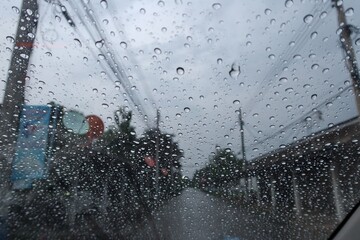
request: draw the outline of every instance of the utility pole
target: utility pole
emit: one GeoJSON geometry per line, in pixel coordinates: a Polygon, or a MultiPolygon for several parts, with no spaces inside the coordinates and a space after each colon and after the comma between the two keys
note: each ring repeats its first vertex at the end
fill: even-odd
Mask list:
{"type": "Polygon", "coordinates": [[[243,161],[243,170],[245,173],[245,199],[247,202],[248,198],[248,184],[249,180],[248,178],[249,176],[247,170],[247,163],[245,151],[244,130],[244,122],[242,118],[242,112],[240,107],[239,110],[239,122],[240,126],[241,144],[241,149],[243,161]]]}
{"type": "Polygon", "coordinates": [[[239,117],[240,127],[241,141],[242,155],[244,163],[246,162],[245,146],[244,143],[244,130],[243,125],[244,127],[244,121],[242,119],[242,112],[240,107],[239,109],[239,117]]]}
{"type": "Polygon", "coordinates": [[[0,184],[4,184],[7,185],[10,175],[10,167],[15,148],[19,124],[19,120],[21,109],[24,104],[25,94],[25,88],[27,72],[28,67],[34,43],[38,21],[38,5],[37,0],[23,0],[16,35],[14,42],[15,43],[12,54],[4,95],[2,106],[0,112],[0,147],[1,153],[0,171],[2,172],[0,180],[0,184]]]}
{"type": "Polygon", "coordinates": [[[349,71],[352,81],[355,95],[355,99],[358,112],[360,115],[360,83],[359,70],[357,64],[356,58],[352,43],[351,35],[352,29],[351,31],[351,26],[347,24],[346,18],[344,10],[343,1],[332,0],[335,7],[337,11],[339,28],[341,31],[340,35],[340,39],[341,43],[346,55],[346,65],[349,71]]]}
{"type": "Polygon", "coordinates": [[[157,112],[156,123],[156,147],[155,152],[156,150],[156,157],[155,155],[156,161],[156,166],[155,170],[156,170],[155,176],[155,180],[156,196],[159,197],[159,154],[160,130],[159,126],[160,120],[160,112],[158,108],[157,112]]]}

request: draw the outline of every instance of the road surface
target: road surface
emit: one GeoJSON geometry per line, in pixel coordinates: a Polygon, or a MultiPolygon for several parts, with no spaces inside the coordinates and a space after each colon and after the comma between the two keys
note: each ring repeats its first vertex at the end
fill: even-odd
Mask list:
{"type": "Polygon", "coordinates": [[[332,230],[323,228],[324,223],[317,221],[310,221],[306,218],[295,219],[293,213],[285,214],[273,213],[268,210],[252,209],[235,205],[230,202],[195,189],[190,188],[183,191],[181,195],[172,199],[168,203],[161,207],[155,215],[155,223],[158,234],[154,234],[154,229],[145,224],[139,228],[133,239],[152,239],[183,240],[193,239],[198,240],[217,239],[221,240],[284,239],[327,239],[332,230]]]}

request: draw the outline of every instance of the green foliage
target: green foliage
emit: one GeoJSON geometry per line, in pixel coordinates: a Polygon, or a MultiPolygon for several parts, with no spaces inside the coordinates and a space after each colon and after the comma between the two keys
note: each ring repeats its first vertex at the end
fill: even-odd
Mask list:
{"type": "Polygon", "coordinates": [[[114,126],[104,133],[102,140],[105,146],[109,151],[110,154],[120,157],[124,161],[130,162],[134,160],[134,152],[136,140],[136,136],[135,127],[131,126],[132,115],[132,111],[126,112],[124,108],[120,108],[119,110],[114,113],[115,126],[114,126]]]}
{"type": "Polygon", "coordinates": [[[195,172],[193,180],[194,185],[198,187],[205,187],[209,186],[214,187],[218,187],[229,183],[238,179],[243,166],[243,160],[237,158],[233,152],[229,149],[218,149],[214,155],[210,159],[210,164],[203,168],[195,172]]]}

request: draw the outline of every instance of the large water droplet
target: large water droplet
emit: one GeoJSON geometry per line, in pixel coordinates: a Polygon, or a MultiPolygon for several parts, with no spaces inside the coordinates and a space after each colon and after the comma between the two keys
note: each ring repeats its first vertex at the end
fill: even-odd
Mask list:
{"type": "Polygon", "coordinates": [[[162,7],[166,6],[165,5],[164,1],[158,1],[158,4],[157,2],[158,6],[162,7]]]}
{"type": "Polygon", "coordinates": [[[358,38],[357,40],[356,38],[355,45],[360,46],[360,38],[358,38]]]}
{"type": "Polygon", "coordinates": [[[328,13],[325,11],[324,11],[320,14],[319,18],[320,16],[320,19],[322,19],[326,18],[328,13]]]}
{"type": "Polygon", "coordinates": [[[95,41],[95,46],[98,48],[102,48],[104,44],[104,40],[100,40],[96,42],[95,41]]]}
{"type": "Polygon", "coordinates": [[[217,60],[217,64],[222,64],[223,61],[222,58],[218,58],[217,60]]]}
{"type": "Polygon", "coordinates": [[[182,75],[186,72],[185,71],[184,68],[180,67],[179,66],[176,70],[177,74],[182,75]]]}
{"type": "Polygon", "coordinates": [[[12,9],[15,13],[19,14],[20,12],[19,8],[15,6],[13,6],[12,9]]]}
{"type": "Polygon", "coordinates": [[[108,108],[110,106],[106,103],[103,103],[102,106],[104,108],[108,108]]]}
{"type": "Polygon", "coordinates": [[[317,94],[313,94],[311,97],[312,100],[316,100],[317,98],[317,94]]]}
{"type": "Polygon", "coordinates": [[[155,47],[154,52],[159,55],[159,54],[163,53],[162,52],[160,48],[156,48],[155,47]]]}
{"type": "Polygon", "coordinates": [[[349,8],[345,11],[345,15],[348,16],[352,16],[354,13],[354,9],[353,8],[349,8]]]}
{"type": "Polygon", "coordinates": [[[141,8],[139,12],[144,15],[145,13],[146,15],[146,10],[143,8],[141,8]]]}
{"type": "Polygon", "coordinates": [[[312,70],[315,70],[319,68],[319,65],[317,64],[313,64],[311,67],[312,70]]]}
{"type": "Polygon", "coordinates": [[[308,24],[310,24],[312,21],[314,17],[312,16],[314,15],[309,14],[307,15],[303,18],[303,21],[308,24]]]}
{"type": "Polygon", "coordinates": [[[82,47],[82,44],[80,40],[76,38],[74,39],[76,46],[81,47],[82,47]]]}
{"type": "Polygon", "coordinates": [[[222,6],[220,3],[214,3],[212,6],[213,9],[216,10],[220,9],[222,6]]]}
{"type": "Polygon", "coordinates": [[[285,77],[283,77],[279,79],[280,82],[285,83],[289,80],[285,77]]]}
{"type": "Polygon", "coordinates": [[[127,43],[123,41],[121,43],[120,41],[120,46],[125,49],[127,48],[127,43]]]}
{"type": "Polygon", "coordinates": [[[22,53],[20,55],[21,58],[28,59],[29,57],[29,55],[22,53]]]}
{"type": "Polygon", "coordinates": [[[310,37],[311,39],[315,39],[317,37],[318,33],[316,31],[312,33],[311,33],[310,37]]]}
{"type": "Polygon", "coordinates": [[[270,15],[272,11],[270,10],[272,9],[267,9],[269,8],[265,9],[264,13],[267,15],[270,15]]]}
{"type": "Polygon", "coordinates": [[[26,13],[30,16],[33,14],[33,10],[29,9],[26,9],[26,13]]]}
{"type": "Polygon", "coordinates": [[[108,8],[108,4],[106,0],[101,0],[101,2],[100,3],[103,8],[106,9],[108,8]]]}
{"type": "Polygon", "coordinates": [[[35,36],[33,33],[29,32],[27,35],[28,37],[32,39],[36,37],[35,36]]]}
{"type": "Polygon", "coordinates": [[[6,36],[6,40],[10,42],[10,43],[14,43],[15,41],[13,37],[11,36],[6,36]]]}
{"type": "Polygon", "coordinates": [[[190,108],[189,107],[185,107],[184,110],[186,113],[190,112],[190,108]]]}
{"type": "Polygon", "coordinates": [[[293,6],[293,0],[286,0],[285,3],[285,7],[289,8],[289,7],[293,6]]]}
{"type": "Polygon", "coordinates": [[[326,103],[327,108],[328,107],[330,107],[334,104],[331,102],[330,102],[326,103]]]}
{"type": "Polygon", "coordinates": [[[270,54],[268,57],[269,59],[274,60],[275,59],[275,55],[274,54],[270,54]]]}
{"type": "Polygon", "coordinates": [[[235,79],[239,76],[241,72],[240,67],[237,63],[233,63],[230,71],[229,72],[230,77],[231,77],[235,79]]]}

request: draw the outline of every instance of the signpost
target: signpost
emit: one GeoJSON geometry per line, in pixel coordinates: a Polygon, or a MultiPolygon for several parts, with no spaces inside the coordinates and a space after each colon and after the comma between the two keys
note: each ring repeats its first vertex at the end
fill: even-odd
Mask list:
{"type": "Polygon", "coordinates": [[[24,106],[21,113],[20,118],[19,133],[12,166],[12,173],[11,178],[14,189],[22,189],[31,188],[32,180],[44,178],[46,173],[46,168],[45,164],[48,145],[50,120],[52,109],[48,106],[24,106]]]}

